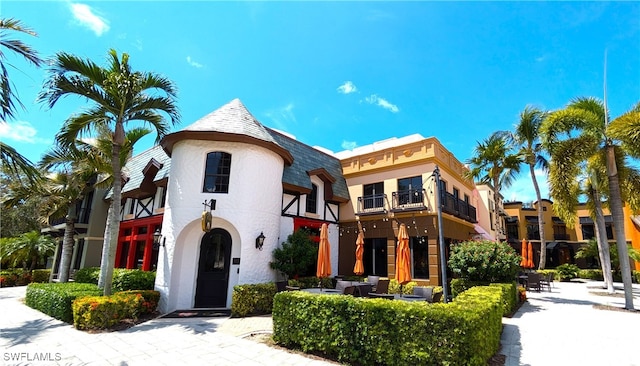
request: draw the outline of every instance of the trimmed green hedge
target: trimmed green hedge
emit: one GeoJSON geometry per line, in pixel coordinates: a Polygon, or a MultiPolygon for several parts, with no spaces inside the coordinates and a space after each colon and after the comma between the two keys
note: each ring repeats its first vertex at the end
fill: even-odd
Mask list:
{"type": "Polygon", "coordinates": [[[72,303],[76,298],[87,296],[97,296],[103,293],[95,284],[69,283],[32,283],[27,286],[25,304],[50,316],[71,324],[73,320],[72,303]]]}
{"type": "Polygon", "coordinates": [[[32,271],[32,282],[39,283],[45,283],[49,282],[50,274],[51,276],[51,270],[49,269],[37,269],[32,271]]]}
{"type": "MultiPolygon", "coordinates": [[[[144,271],[136,269],[130,269],[116,268],[114,270],[112,286],[113,291],[116,292],[132,290],[153,290],[154,288],[156,272],[150,271],[144,271]]],[[[76,272],[74,282],[83,283],[87,283],[98,284],[100,269],[99,267],[89,267],[77,270],[76,272]]]]}
{"type": "Polygon", "coordinates": [[[232,317],[243,317],[249,315],[254,315],[267,314],[271,313],[273,305],[273,299],[277,289],[275,283],[264,283],[258,284],[235,285],[232,297],[231,313],[232,317]]]}
{"type": "Polygon", "coordinates": [[[274,340],[281,345],[300,348],[306,352],[319,352],[336,357],[339,361],[364,365],[426,365],[433,364],[456,365],[486,365],[487,360],[498,350],[502,325],[502,289],[498,286],[484,286],[473,288],[462,294],[451,304],[431,304],[424,302],[391,301],[382,299],[372,299],[335,295],[317,295],[299,291],[277,293],[274,299],[273,316],[274,340]]]}
{"type": "Polygon", "coordinates": [[[22,269],[10,269],[0,271],[0,287],[8,287],[21,286],[26,285],[32,282],[32,276],[30,271],[22,269]]]}
{"type": "Polygon", "coordinates": [[[72,304],[73,316],[73,325],[78,329],[105,329],[117,324],[126,319],[137,319],[138,315],[144,301],[140,294],[122,292],[111,296],[87,296],[75,299],[72,304]]]}

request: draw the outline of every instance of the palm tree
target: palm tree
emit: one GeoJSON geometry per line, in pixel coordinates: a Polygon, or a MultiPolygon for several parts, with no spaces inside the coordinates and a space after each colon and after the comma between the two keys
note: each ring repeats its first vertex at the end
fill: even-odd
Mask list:
{"type": "Polygon", "coordinates": [[[640,158],[640,102],[638,102],[631,110],[620,116],[610,123],[607,128],[607,132],[611,138],[621,141],[623,146],[628,154],[636,158],[640,158]]]}
{"type": "Polygon", "coordinates": [[[0,238],[0,250],[3,260],[7,259],[12,267],[16,267],[18,264],[22,263],[25,269],[34,270],[42,258],[52,254],[56,246],[55,240],[46,235],[42,235],[37,231],[31,231],[14,238],[0,238]]]}
{"type": "Polygon", "coordinates": [[[540,167],[546,172],[548,168],[548,162],[544,156],[542,145],[540,142],[540,126],[545,116],[545,112],[533,107],[527,106],[520,114],[519,122],[514,126],[514,131],[508,134],[510,140],[518,151],[519,158],[528,166],[535,191],[538,204],[537,206],[540,241],[541,245],[538,269],[544,270],[546,262],[546,244],[543,217],[543,210],[540,189],[535,174],[535,168],[540,167]]]}
{"type": "Polygon", "coordinates": [[[467,178],[473,179],[484,184],[492,184],[494,193],[494,204],[496,208],[496,213],[493,219],[493,223],[498,231],[500,231],[499,216],[498,208],[500,201],[500,192],[501,188],[510,186],[514,178],[519,171],[521,162],[518,156],[510,152],[511,149],[503,133],[497,132],[476,145],[474,156],[467,161],[470,166],[470,171],[466,174],[467,178]]]}
{"type": "MultiPolygon", "coordinates": [[[[552,164],[556,167],[550,170],[550,181],[552,188],[552,194],[568,190],[580,191],[574,178],[580,174],[579,162],[585,162],[591,159],[591,165],[597,172],[598,166],[606,168],[607,181],[599,183],[607,186],[608,204],[614,221],[616,241],[619,257],[627,260],[621,260],[620,268],[625,291],[625,309],[634,309],[631,280],[631,273],[624,229],[623,202],[633,204],[636,200],[628,198],[635,196],[640,188],[624,181],[639,174],[624,163],[623,151],[613,138],[607,134],[609,116],[604,103],[596,98],[576,98],[569,103],[566,108],[550,114],[543,124],[543,143],[552,156],[552,164]]],[[[632,110],[613,121],[611,125],[637,123],[638,114],[632,110]],[[618,122],[623,117],[627,122],[618,122]]],[[[559,202],[560,210],[567,210],[566,203],[559,202]]]]}
{"type": "Polygon", "coordinates": [[[104,241],[99,285],[104,289],[104,295],[111,294],[112,279],[120,220],[122,177],[121,151],[125,141],[125,128],[136,124],[152,126],[156,130],[158,142],[168,131],[170,126],[165,116],[169,116],[172,126],[179,121],[179,113],[175,104],[176,88],[169,79],[150,72],[133,72],[129,64],[129,55],[124,52],[119,60],[116,50],[111,49],[108,55],[108,67],[102,67],[87,59],[82,59],[70,54],[62,52],[56,55],[48,80],[39,96],[39,100],[46,102],[51,109],[61,97],[72,95],[83,97],[91,102],[88,108],[80,114],[69,117],[62,129],[56,136],[56,140],[63,146],[73,146],[75,141],[83,137],[88,137],[99,128],[107,128],[110,132],[112,149],[111,163],[113,175],[113,193],[108,215],[104,241]]]}
{"type": "MultiPolygon", "coordinates": [[[[22,25],[20,21],[12,18],[0,18],[0,61],[0,123],[4,123],[11,118],[14,118],[16,110],[16,103],[24,108],[12,86],[9,76],[6,61],[6,53],[2,50],[5,48],[22,57],[35,66],[38,67],[43,63],[42,59],[38,56],[37,52],[21,41],[14,39],[9,39],[6,34],[10,31],[20,32],[33,36],[38,36],[34,31],[22,25]]],[[[0,141],[0,161],[11,169],[16,176],[20,176],[19,172],[23,172],[30,181],[38,178],[38,173],[31,162],[20,154],[10,146],[0,141]]],[[[8,66],[15,67],[9,63],[8,66]]]]}
{"type": "MultiPolygon", "coordinates": [[[[97,186],[105,187],[111,184],[113,175],[110,171],[111,144],[104,130],[100,138],[87,141],[76,141],[74,148],[67,149],[57,146],[46,153],[39,164],[41,168],[46,170],[57,169],[63,170],[48,176],[45,184],[41,185],[44,191],[40,194],[46,199],[43,207],[50,207],[53,209],[45,213],[46,217],[65,216],[65,228],[59,274],[59,282],[67,282],[69,278],[73,249],[75,242],[74,235],[79,205],[88,193],[97,186]]],[[[133,149],[133,144],[152,131],[144,128],[137,128],[127,132],[124,146],[121,152],[120,162],[122,166],[133,149]]]]}

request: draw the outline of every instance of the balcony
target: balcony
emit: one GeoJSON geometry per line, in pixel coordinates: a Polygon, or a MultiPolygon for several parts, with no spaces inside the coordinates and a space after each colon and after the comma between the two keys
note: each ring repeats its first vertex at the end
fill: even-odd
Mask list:
{"type": "Polygon", "coordinates": [[[529,232],[531,233],[527,233],[527,239],[530,240],[540,240],[540,236],[539,232],[529,232]]]}
{"type": "Polygon", "coordinates": [[[370,215],[381,214],[386,213],[385,204],[387,199],[385,194],[375,194],[377,195],[364,196],[358,197],[357,215],[370,215]]]}
{"type": "MultiPolygon", "coordinates": [[[[77,212],[77,218],[75,224],[88,224],[89,222],[90,214],[91,210],[88,208],[84,208],[86,209],[79,209],[77,212]]],[[[50,218],[49,217],[48,222],[50,226],[55,226],[66,223],[66,217],[62,217],[60,218],[50,218]]]]}
{"type": "Polygon", "coordinates": [[[442,211],[460,218],[473,223],[477,223],[476,214],[476,208],[463,200],[456,198],[453,194],[446,192],[441,192],[441,199],[442,211]]]}
{"type": "Polygon", "coordinates": [[[554,240],[570,240],[570,238],[569,234],[564,234],[554,233],[554,240]]]}
{"type": "Polygon", "coordinates": [[[398,191],[392,193],[392,211],[397,212],[408,211],[427,210],[427,206],[425,205],[424,198],[427,192],[423,189],[412,189],[408,190],[398,191]]]}

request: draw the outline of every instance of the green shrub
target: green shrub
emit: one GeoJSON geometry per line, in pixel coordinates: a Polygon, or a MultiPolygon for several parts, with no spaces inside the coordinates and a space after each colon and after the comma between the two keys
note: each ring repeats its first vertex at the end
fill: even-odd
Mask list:
{"type": "MultiPolygon", "coordinates": [[[[144,271],[136,269],[130,269],[116,268],[114,270],[112,288],[114,292],[133,290],[154,290],[155,278],[156,273],[152,271],[144,271]]],[[[76,272],[74,282],[85,283],[89,283],[98,284],[100,269],[99,267],[89,267],[77,270],[76,272]]]]}
{"type": "MultiPolygon", "coordinates": [[[[400,286],[398,283],[396,279],[391,279],[389,283],[388,293],[391,294],[400,294],[400,286]]],[[[413,294],[413,288],[418,285],[417,284],[416,282],[412,281],[402,286],[402,294],[413,294]]]]}
{"type": "Polygon", "coordinates": [[[465,278],[471,281],[503,283],[512,281],[515,277],[519,269],[519,263],[521,258],[508,243],[484,240],[482,241],[469,241],[456,244],[451,246],[451,254],[448,263],[449,267],[453,272],[456,277],[465,278]]]}
{"type": "Polygon", "coordinates": [[[114,272],[113,282],[112,284],[113,290],[117,292],[121,291],[136,290],[153,290],[154,288],[156,272],[150,271],[144,271],[136,269],[116,269],[114,272]]]}
{"type": "Polygon", "coordinates": [[[559,265],[556,269],[556,273],[560,281],[567,281],[574,278],[577,278],[580,270],[580,268],[573,264],[572,264],[564,263],[566,264],[559,265]]]}
{"type": "Polygon", "coordinates": [[[632,271],[632,278],[635,282],[636,283],[640,283],[640,271],[632,271]]]}
{"type": "Polygon", "coordinates": [[[452,297],[456,300],[458,295],[474,287],[481,286],[493,286],[500,287],[502,292],[502,311],[503,316],[511,314],[515,309],[516,304],[518,300],[517,293],[517,285],[515,282],[509,283],[491,283],[491,284],[457,278],[451,280],[452,297]]]}
{"type": "Polygon", "coordinates": [[[50,274],[51,276],[51,270],[49,269],[37,269],[32,271],[32,282],[39,283],[45,283],[49,282],[50,274]]]}
{"type": "Polygon", "coordinates": [[[451,304],[395,301],[335,295],[327,296],[310,294],[301,291],[281,292],[274,297],[273,317],[274,341],[285,346],[301,348],[305,352],[318,352],[332,356],[343,362],[364,365],[424,365],[436,363],[446,365],[486,365],[488,359],[498,350],[502,325],[502,291],[497,285],[472,288],[451,304]]]}
{"type": "Polygon", "coordinates": [[[144,301],[141,294],[120,292],[111,296],[87,296],[75,299],[72,304],[73,316],[73,324],[78,329],[106,329],[120,322],[125,319],[137,319],[138,315],[144,301]]]}
{"type": "MultiPolygon", "coordinates": [[[[317,288],[320,281],[319,277],[312,276],[314,277],[301,277],[297,279],[289,279],[289,286],[300,287],[301,289],[308,288],[317,288]]],[[[335,288],[334,278],[322,278],[322,288],[335,288]]]]}
{"type": "Polygon", "coordinates": [[[274,283],[263,283],[261,284],[252,284],[238,285],[234,286],[234,290],[232,296],[231,315],[234,317],[243,317],[248,315],[267,314],[272,312],[274,294],[276,294],[276,287],[274,283]]]}
{"type": "Polygon", "coordinates": [[[95,284],[71,283],[33,283],[27,286],[25,301],[26,305],[62,321],[69,323],[73,321],[72,303],[76,298],[86,296],[99,296],[102,292],[95,284]]]}
{"type": "Polygon", "coordinates": [[[7,270],[0,271],[0,286],[3,287],[24,286],[32,282],[32,276],[30,271],[23,269],[11,269],[7,270]]]}
{"type": "Polygon", "coordinates": [[[154,313],[157,309],[158,304],[160,299],[160,292],[153,290],[129,290],[116,293],[115,295],[124,295],[133,294],[137,296],[139,295],[143,300],[140,304],[140,308],[138,310],[138,314],[142,315],[154,313]]]}
{"type": "Polygon", "coordinates": [[[594,269],[580,269],[577,277],[584,279],[597,280],[601,281],[604,280],[603,274],[602,270],[594,269]]]}
{"type": "Polygon", "coordinates": [[[544,276],[551,275],[551,280],[554,280],[558,278],[558,276],[556,270],[552,269],[545,269],[543,270],[538,270],[537,272],[544,276]]]}
{"type": "Polygon", "coordinates": [[[310,234],[307,230],[301,229],[289,235],[286,242],[282,242],[281,246],[274,249],[272,253],[273,259],[269,264],[271,268],[280,272],[288,279],[296,278],[302,275],[304,276],[309,269],[317,259],[318,246],[310,239],[310,234]]]}
{"type": "Polygon", "coordinates": [[[98,284],[100,269],[99,267],[88,267],[77,270],[74,277],[74,281],[78,283],[87,283],[98,284]]]}

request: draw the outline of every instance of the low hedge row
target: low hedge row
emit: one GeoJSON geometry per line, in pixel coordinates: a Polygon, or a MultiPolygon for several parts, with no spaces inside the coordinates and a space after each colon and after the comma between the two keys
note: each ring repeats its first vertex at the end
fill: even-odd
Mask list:
{"type": "Polygon", "coordinates": [[[50,316],[68,323],[72,323],[73,319],[72,304],[76,298],[87,296],[96,296],[101,295],[102,291],[95,284],[75,283],[32,283],[27,286],[25,304],[50,316]]]}
{"type": "Polygon", "coordinates": [[[149,290],[141,290],[139,291],[129,291],[119,292],[110,296],[89,296],[76,299],[72,304],[73,316],[73,324],[78,329],[106,329],[121,322],[125,319],[136,319],[140,316],[145,314],[152,313],[156,310],[160,296],[160,292],[149,290]]]}
{"type": "MultiPolygon", "coordinates": [[[[133,290],[154,290],[155,278],[156,273],[152,271],[144,271],[136,269],[130,269],[116,268],[114,270],[112,288],[114,292],[133,290]]],[[[100,269],[99,267],[86,267],[75,272],[75,282],[98,284],[100,269]]]]}
{"type": "Polygon", "coordinates": [[[311,294],[299,291],[276,293],[273,309],[273,338],[277,343],[289,347],[298,347],[307,352],[320,352],[335,357],[342,362],[370,365],[422,365],[439,364],[462,365],[486,365],[487,361],[498,349],[502,327],[502,316],[503,290],[497,286],[484,286],[473,288],[460,295],[455,302],[448,304],[431,304],[424,302],[410,302],[360,298],[348,296],[327,296],[311,294]]]}
{"type": "Polygon", "coordinates": [[[243,317],[249,315],[270,314],[273,306],[273,299],[276,292],[276,285],[273,283],[263,283],[261,284],[254,284],[238,285],[234,286],[234,290],[232,295],[231,316],[234,317],[243,317]]]}
{"type": "Polygon", "coordinates": [[[32,271],[21,269],[11,269],[0,271],[0,287],[6,287],[21,286],[26,285],[30,283],[35,282],[39,283],[48,282],[51,270],[47,269],[37,269],[32,271]]]}

